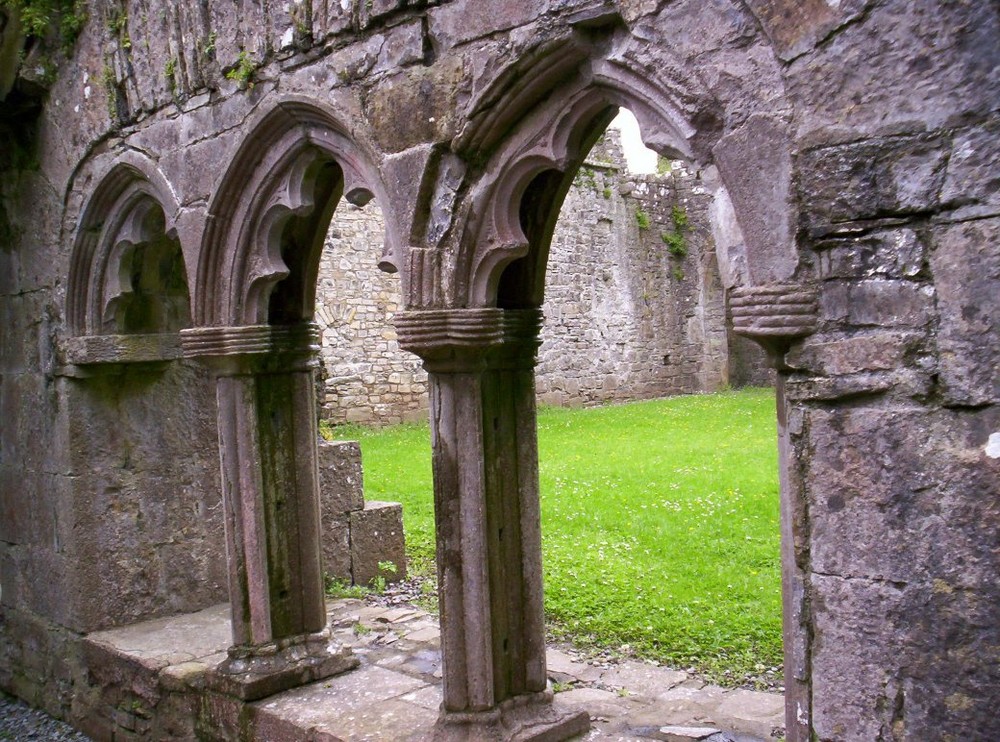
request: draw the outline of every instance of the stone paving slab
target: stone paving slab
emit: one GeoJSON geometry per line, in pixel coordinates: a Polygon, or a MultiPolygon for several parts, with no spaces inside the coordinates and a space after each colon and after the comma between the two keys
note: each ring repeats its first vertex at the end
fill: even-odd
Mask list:
{"type": "Polygon", "coordinates": [[[690,676],[684,672],[652,665],[646,663],[626,661],[602,673],[599,681],[606,686],[629,689],[635,688],[654,689],[657,694],[660,690],[667,691],[680,684],[690,680],[690,676]]]}
{"type": "MultiPolygon", "coordinates": [[[[436,618],[410,606],[386,608],[355,599],[329,601],[328,610],[335,640],[351,646],[362,665],[356,670],[252,703],[258,730],[272,730],[276,738],[365,740],[391,742],[430,738],[442,699],[440,634],[436,618]]],[[[575,658],[571,652],[552,647],[546,652],[550,678],[556,691],[555,706],[569,710],[585,710],[591,715],[592,729],[577,739],[596,742],[654,739],[675,742],[762,742],[783,728],[783,698],[778,694],[726,689],[708,685],[687,673],[639,661],[603,663],[575,658]]],[[[197,613],[94,634],[90,638],[96,645],[154,673],[164,688],[198,687],[198,678],[223,658],[229,639],[229,608],[223,604],[197,613]]]]}
{"type": "Polygon", "coordinates": [[[344,739],[407,739],[410,733],[422,729],[428,736],[437,716],[437,711],[404,699],[404,695],[430,687],[428,683],[406,674],[375,666],[369,666],[332,678],[280,694],[255,704],[260,711],[307,729],[316,729],[344,739]]]}
{"type": "Polygon", "coordinates": [[[548,648],[546,654],[546,660],[549,677],[555,682],[567,683],[565,682],[585,683],[594,682],[600,679],[603,671],[601,669],[576,660],[558,649],[548,648]]]}

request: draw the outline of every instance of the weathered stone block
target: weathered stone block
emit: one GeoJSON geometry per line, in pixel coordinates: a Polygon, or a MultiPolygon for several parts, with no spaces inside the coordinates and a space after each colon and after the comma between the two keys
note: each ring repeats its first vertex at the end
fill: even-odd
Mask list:
{"type": "Polygon", "coordinates": [[[326,36],[334,35],[342,32],[351,26],[354,2],[346,5],[342,2],[327,2],[321,6],[313,9],[313,32],[317,39],[321,39],[326,36]]]}
{"type": "Polygon", "coordinates": [[[1000,50],[995,42],[1000,34],[1000,16],[987,3],[943,4],[917,3],[874,4],[862,23],[845,26],[819,48],[797,60],[789,69],[786,85],[801,114],[798,121],[800,136],[807,138],[839,138],[853,140],[882,132],[912,131],[919,120],[919,129],[930,130],[969,118],[988,115],[1000,90],[1000,50]]]}
{"type": "Polygon", "coordinates": [[[995,691],[1000,685],[1000,644],[997,640],[998,598],[996,591],[957,590],[940,583],[909,584],[815,575],[811,579],[814,597],[813,691],[822,702],[813,706],[813,720],[816,737],[823,740],[897,738],[959,740],[980,737],[980,730],[995,728],[995,691]],[[962,666],[961,674],[940,673],[940,667],[962,666]]]}
{"type": "Polygon", "coordinates": [[[937,206],[948,154],[948,143],[938,136],[913,136],[873,140],[810,150],[802,157],[800,189],[810,226],[815,233],[823,234],[838,229],[838,225],[855,221],[931,210],[937,206]]]}
{"type": "Polygon", "coordinates": [[[368,501],[363,510],[351,512],[351,555],[354,584],[367,584],[377,576],[381,576],[390,582],[404,579],[406,574],[406,561],[401,504],[395,503],[368,501]],[[397,571],[379,569],[379,562],[392,562],[397,571]]]}
{"type": "Polygon", "coordinates": [[[942,227],[935,232],[936,247],[931,256],[931,270],[935,279],[939,317],[938,345],[940,378],[946,403],[958,405],[976,405],[1000,402],[1000,263],[1000,219],[986,219],[942,227]]]}
{"type": "Polygon", "coordinates": [[[811,456],[808,477],[811,565],[816,572],[897,583],[938,580],[957,589],[973,589],[989,581],[989,575],[1000,567],[1000,556],[991,545],[995,543],[994,525],[1000,520],[1000,502],[988,494],[1000,471],[1000,460],[988,458],[983,450],[990,433],[1000,428],[1000,412],[993,409],[978,413],[942,413],[932,416],[911,408],[894,409],[857,407],[839,412],[813,412],[808,416],[811,456]]]}
{"type": "Polygon", "coordinates": [[[383,19],[398,9],[404,4],[404,0],[364,0],[364,2],[357,2],[359,25],[361,28],[365,28],[377,21],[383,19]]]}
{"type": "Polygon", "coordinates": [[[338,515],[335,519],[329,518],[324,514],[321,538],[323,565],[324,573],[330,577],[348,583],[352,582],[351,540],[350,517],[347,513],[338,515]]]}
{"type": "Polygon", "coordinates": [[[981,128],[967,129],[956,133],[952,143],[952,148],[941,193],[941,200],[944,205],[955,207],[967,207],[966,211],[977,214],[988,213],[996,214],[1000,207],[1000,123],[995,121],[981,128]]]}
{"type": "Polygon", "coordinates": [[[818,274],[821,279],[844,278],[870,278],[876,276],[895,279],[911,279],[919,276],[924,267],[926,252],[925,241],[912,229],[903,228],[894,230],[884,230],[860,237],[825,241],[816,246],[818,254],[818,274]]]}
{"type": "Polygon", "coordinates": [[[435,44],[443,48],[448,48],[504,30],[525,24],[537,16],[540,11],[539,3],[528,0],[512,0],[501,2],[484,3],[480,0],[459,0],[429,11],[428,15],[430,34],[435,44]]]}
{"type": "Polygon", "coordinates": [[[320,500],[324,528],[342,519],[343,514],[364,508],[363,489],[363,475],[360,445],[355,441],[324,441],[318,441],[317,449],[320,483],[320,500]]]}
{"type": "Polygon", "coordinates": [[[901,615],[904,599],[902,587],[890,583],[812,575],[811,582],[814,598],[813,696],[824,701],[814,705],[812,722],[818,738],[824,740],[868,740],[892,738],[894,727],[901,723],[899,701],[904,692],[904,686],[896,671],[902,646],[899,625],[892,619],[901,615]]]}
{"type": "Polygon", "coordinates": [[[822,0],[780,0],[776,2],[763,2],[759,0],[750,0],[748,4],[772,41],[779,56],[786,60],[792,59],[808,51],[835,28],[848,22],[856,16],[865,3],[855,0],[832,6],[822,0]]]}
{"type": "Polygon", "coordinates": [[[46,361],[52,357],[52,348],[48,318],[53,310],[40,292],[31,292],[15,296],[8,296],[0,299],[0,318],[3,322],[4,331],[0,337],[0,352],[5,360],[5,372],[36,373],[46,370],[46,361]]]}
{"type": "Polygon", "coordinates": [[[823,283],[820,293],[820,311],[823,320],[857,326],[918,329],[926,326],[932,317],[934,290],[930,285],[908,281],[872,279],[849,283],[837,281],[823,283]]]}
{"type": "Polygon", "coordinates": [[[389,72],[414,64],[422,62],[424,58],[424,27],[420,18],[415,20],[395,26],[386,31],[378,57],[378,60],[372,70],[374,74],[389,72]]]}
{"type": "Polygon", "coordinates": [[[874,332],[842,339],[826,340],[821,336],[808,338],[785,356],[785,363],[791,368],[824,375],[837,375],[873,371],[891,370],[905,365],[907,356],[924,338],[923,333],[886,333],[874,332]]]}
{"type": "Polygon", "coordinates": [[[466,84],[463,60],[457,56],[430,67],[413,67],[405,70],[379,85],[368,98],[365,112],[375,138],[387,152],[394,153],[428,142],[448,140],[454,133],[457,120],[456,103],[466,84]],[[403,120],[394,114],[401,109],[409,112],[403,120]]]}

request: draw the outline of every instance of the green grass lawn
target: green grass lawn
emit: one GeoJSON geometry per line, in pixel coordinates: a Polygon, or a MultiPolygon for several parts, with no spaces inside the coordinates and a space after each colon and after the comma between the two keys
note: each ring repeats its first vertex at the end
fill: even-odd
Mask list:
{"type": "MultiPolygon", "coordinates": [[[[587,409],[544,408],[538,415],[546,609],[552,633],[582,646],[616,651],[698,671],[726,684],[742,684],[781,664],[780,587],[777,462],[773,391],[746,390],[587,409]]],[[[335,428],[335,437],[360,439],[364,459],[366,498],[402,501],[408,551],[417,569],[429,569],[433,555],[433,521],[428,426],[406,425],[379,430],[350,427],[335,428]]]]}

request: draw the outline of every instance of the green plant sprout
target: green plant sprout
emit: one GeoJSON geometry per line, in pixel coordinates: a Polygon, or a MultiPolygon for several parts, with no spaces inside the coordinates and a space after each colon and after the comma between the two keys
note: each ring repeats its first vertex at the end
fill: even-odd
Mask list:
{"type": "Polygon", "coordinates": [[[256,69],[256,65],[253,59],[245,50],[241,50],[238,55],[235,63],[225,74],[226,79],[236,82],[240,89],[253,88],[254,84],[252,79],[256,69]]]}

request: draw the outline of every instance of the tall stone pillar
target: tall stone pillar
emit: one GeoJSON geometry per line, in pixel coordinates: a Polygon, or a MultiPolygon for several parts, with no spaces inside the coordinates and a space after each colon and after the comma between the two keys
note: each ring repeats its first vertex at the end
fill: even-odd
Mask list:
{"type": "Polygon", "coordinates": [[[808,516],[805,510],[805,495],[792,438],[802,431],[796,421],[802,418],[791,409],[785,394],[786,367],[784,362],[785,354],[794,340],[815,332],[817,312],[817,294],[811,287],[783,284],[768,284],[733,289],[729,297],[734,332],[755,341],[763,347],[777,373],[776,394],[779,465],[783,624],[786,736],[787,742],[808,742],[811,738],[811,692],[808,600],[806,594],[808,563],[808,516]]]}
{"type": "Polygon", "coordinates": [[[212,677],[218,688],[248,701],[347,670],[359,664],[350,652],[332,643],[327,629],[321,564],[314,376],[319,331],[313,323],[296,325],[197,328],[181,331],[184,354],[208,362],[216,377],[221,474],[228,561],[233,640],[228,657],[212,677]]]}
{"type": "Polygon", "coordinates": [[[396,316],[400,345],[420,355],[429,374],[438,576],[443,658],[444,700],[437,730],[439,740],[513,739],[565,739],[589,727],[586,713],[558,713],[548,690],[545,657],[534,374],[541,315],[539,310],[505,310],[491,308],[411,311],[396,316]]]}

